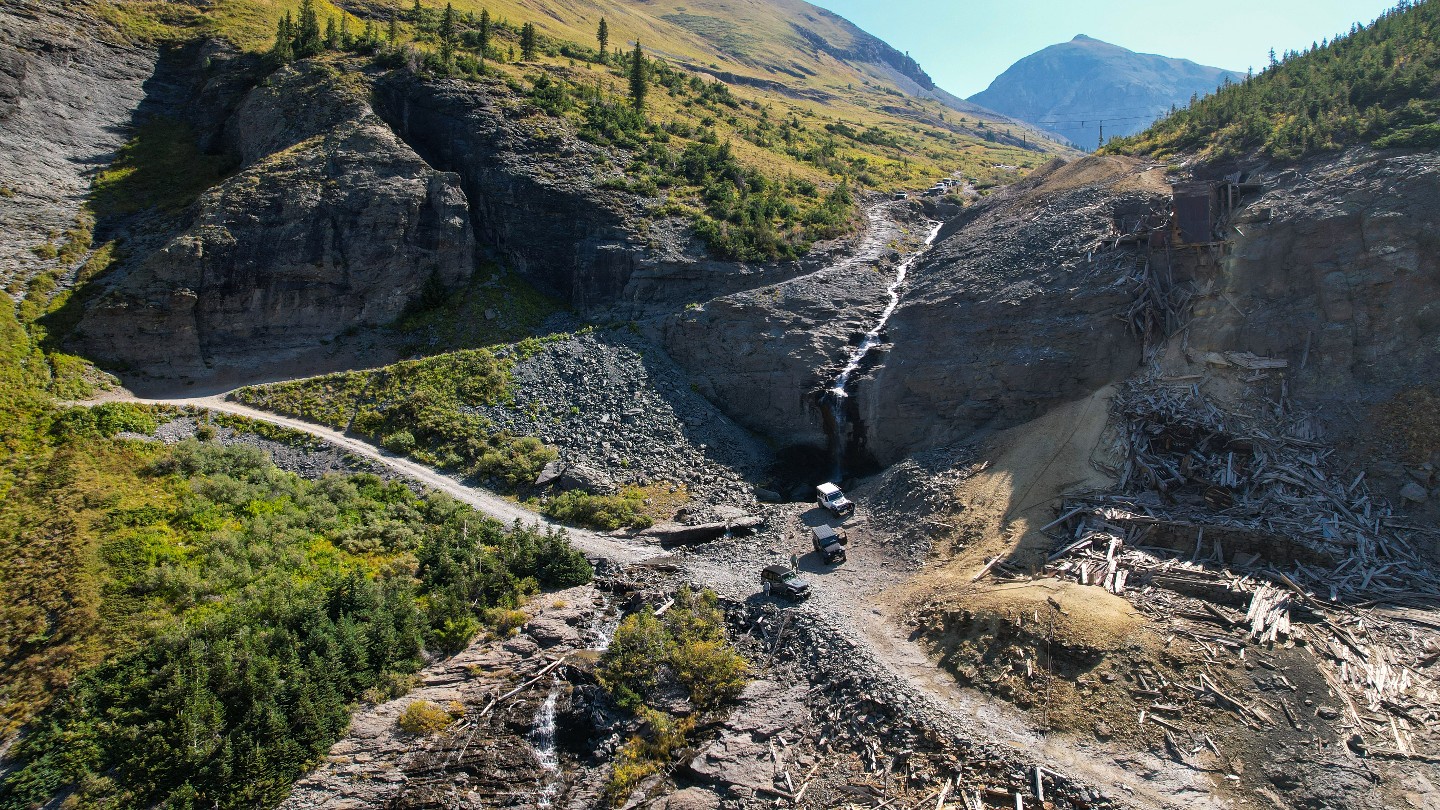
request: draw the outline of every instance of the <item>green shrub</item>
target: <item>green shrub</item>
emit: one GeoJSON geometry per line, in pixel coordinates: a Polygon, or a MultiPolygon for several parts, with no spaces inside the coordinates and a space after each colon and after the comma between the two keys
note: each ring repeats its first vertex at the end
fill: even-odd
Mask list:
{"type": "Polygon", "coordinates": [[[552,498],[542,508],[543,514],[560,522],[608,531],[616,530],[625,527],[640,529],[647,528],[654,523],[644,512],[644,496],[630,487],[618,495],[596,495],[577,490],[567,491],[552,498]]]}
{"type": "Polygon", "coordinates": [[[649,608],[645,607],[622,620],[602,658],[598,676],[601,683],[620,707],[633,710],[643,705],[644,699],[657,683],[661,667],[665,665],[671,641],[664,627],[649,608]]]}
{"type": "Polygon", "coordinates": [[[647,608],[625,618],[615,633],[610,646],[602,657],[598,678],[620,706],[632,709],[642,704],[664,681],[672,679],[684,686],[692,702],[702,710],[713,710],[739,695],[748,679],[748,663],[726,640],[723,617],[715,594],[707,589],[696,592],[685,585],[676,594],[674,604],[660,621],[647,608]]]}
{"type": "Polygon", "coordinates": [[[102,435],[108,438],[122,432],[129,432],[149,435],[157,429],[157,422],[151,409],[147,406],[123,402],[111,402],[98,405],[92,409],[95,415],[97,428],[102,435]]]}
{"type": "Polygon", "coordinates": [[[456,718],[448,711],[436,703],[426,700],[418,700],[409,704],[396,720],[396,725],[404,732],[418,736],[430,736],[450,726],[456,718]]]}
{"type": "Polygon", "coordinates": [[[696,720],[692,717],[674,718],[662,712],[643,706],[636,711],[646,733],[631,738],[617,753],[603,791],[604,798],[612,808],[624,805],[632,792],[645,778],[660,772],[672,762],[676,754],[688,746],[690,733],[694,730],[696,720]]]}
{"type": "Polygon", "coordinates": [[[52,433],[59,438],[69,440],[88,438],[110,438],[122,432],[130,432],[147,435],[157,430],[157,421],[150,407],[134,403],[112,402],[89,407],[73,407],[58,413],[52,424],[52,433]]]}
{"type": "Polygon", "coordinates": [[[632,710],[642,722],[642,733],[629,740],[615,758],[605,789],[605,798],[613,807],[623,804],[640,781],[670,765],[677,752],[689,745],[688,737],[702,714],[718,711],[739,695],[748,679],[749,665],[726,640],[723,617],[715,594],[707,589],[697,592],[685,586],[676,593],[673,606],[658,620],[648,607],[626,617],[617,629],[609,647],[602,656],[596,676],[618,706],[632,710]],[[698,713],[677,719],[646,704],[647,699],[676,683],[685,688],[698,713]]]}
{"type": "Polygon", "coordinates": [[[520,437],[501,430],[472,410],[476,406],[501,404],[509,399],[509,365],[487,350],[466,350],[417,361],[407,361],[373,371],[341,373],[281,384],[243,388],[234,395],[238,401],[279,413],[306,418],[340,429],[347,429],[379,441],[386,448],[426,463],[497,482],[501,487],[517,491],[529,486],[545,465],[555,458],[555,451],[532,437],[520,437]]]}
{"type": "Polygon", "coordinates": [[[738,697],[748,681],[749,665],[740,654],[723,641],[705,640],[676,646],[670,660],[678,681],[686,687],[695,706],[703,710],[714,709],[738,697]]]}
{"type": "Polygon", "coordinates": [[[505,638],[515,635],[518,631],[528,620],[527,614],[522,610],[496,608],[486,613],[486,620],[493,628],[494,632],[498,637],[505,638]]]}
{"type": "Polygon", "coordinates": [[[384,448],[393,452],[406,455],[415,449],[416,443],[414,436],[407,430],[401,430],[384,437],[381,443],[384,448]]]}

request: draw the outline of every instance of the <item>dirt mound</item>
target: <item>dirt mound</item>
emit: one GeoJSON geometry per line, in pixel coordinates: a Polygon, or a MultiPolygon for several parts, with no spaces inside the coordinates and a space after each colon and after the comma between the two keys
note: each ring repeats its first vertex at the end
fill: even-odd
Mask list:
{"type": "Polygon", "coordinates": [[[1068,730],[1090,729],[1099,720],[1115,729],[1130,714],[1105,710],[1117,698],[1127,698],[1112,668],[1144,662],[1156,667],[1164,646],[1158,635],[1145,630],[1149,622],[1125,600],[1100,591],[1053,580],[1042,580],[1031,583],[976,590],[948,602],[934,604],[918,615],[924,639],[943,667],[961,682],[1010,701],[1022,709],[1033,709],[1041,727],[1068,730]]]}

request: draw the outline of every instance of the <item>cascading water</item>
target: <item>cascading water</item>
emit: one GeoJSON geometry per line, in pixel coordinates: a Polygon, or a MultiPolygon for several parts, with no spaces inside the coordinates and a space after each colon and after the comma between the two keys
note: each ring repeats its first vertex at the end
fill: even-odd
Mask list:
{"type": "Polygon", "coordinates": [[[601,600],[587,622],[584,633],[584,638],[590,649],[602,653],[607,650],[620,621],[620,614],[611,612],[611,601],[602,593],[601,600]]]}
{"type": "Polygon", "coordinates": [[[845,422],[845,401],[849,395],[847,388],[850,380],[868,355],[881,341],[881,337],[888,321],[898,307],[902,288],[909,270],[934,242],[940,231],[943,223],[931,221],[929,232],[922,248],[902,261],[897,268],[896,277],[887,290],[890,300],[877,322],[852,352],[848,361],[826,393],[825,398],[830,408],[834,429],[832,444],[833,479],[839,480],[843,475],[843,465],[845,450],[844,428],[845,422]]]}
{"type": "Polygon", "coordinates": [[[619,617],[609,615],[604,612],[598,612],[587,628],[587,635],[589,639],[590,649],[600,652],[605,652],[608,648],[619,623],[619,617]]]}
{"type": "MultiPolygon", "coordinates": [[[[564,783],[564,776],[557,753],[556,740],[557,705],[563,682],[556,674],[551,680],[551,688],[545,700],[537,710],[533,720],[529,741],[540,769],[539,782],[535,796],[535,808],[551,808],[556,797],[564,783]]],[[[608,612],[609,602],[595,611],[586,627],[585,633],[590,649],[603,653],[609,646],[621,618],[608,612]]]]}
{"type": "Polygon", "coordinates": [[[530,742],[540,768],[539,786],[536,795],[536,808],[549,808],[562,783],[562,775],[555,742],[557,704],[560,691],[560,681],[557,677],[552,680],[551,690],[535,715],[530,742]]]}

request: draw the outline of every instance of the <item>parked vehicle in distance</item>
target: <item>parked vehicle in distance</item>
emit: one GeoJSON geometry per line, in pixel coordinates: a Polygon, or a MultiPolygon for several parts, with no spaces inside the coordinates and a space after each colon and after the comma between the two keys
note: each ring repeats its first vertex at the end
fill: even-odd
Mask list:
{"type": "Polygon", "coordinates": [[[762,591],[767,595],[798,601],[806,599],[810,596],[810,588],[809,583],[799,576],[796,571],[783,565],[769,565],[762,569],[761,576],[762,591]]]}
{"type": "Polygon", "coordinates": [[[836,484],[828,482],[817,486],[817,503],[823,508],[840,517],[848,516],[854,512],[855,506],[843,493],[836,484]]]}
{"type": "Polygon", "coordinates": [[[832,527],[828,525],[812,527],[812,545],[814,550],[826,564],[837,564],[845,562],[847,558],[844,544],[848,541],[843,534],[839,533],[832,527]]]}
{"type": "Polygon", "coordinates": [[[908,199],[908,193],[904,191],[895,191],[892,195],[892,200],[897,201],[903,201],[908,199]]]}

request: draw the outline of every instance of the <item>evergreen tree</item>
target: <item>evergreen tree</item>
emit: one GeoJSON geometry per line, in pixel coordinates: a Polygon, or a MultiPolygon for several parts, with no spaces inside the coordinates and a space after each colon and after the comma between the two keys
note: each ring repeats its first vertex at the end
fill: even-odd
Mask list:
{"type": "Polygon", "coordinates": [[[423,13],[423,9],[421,4],[421,0],[415,0],[412,12],[414,18],[417,22],[423,13]]]}
{"type": "Polygon", "coordinates": [[[1301,52],[1289,50],[1277,58],[1272,49],[1268,67],[1260,74],[1226,86],[1157,122],[1146,132],[1107,144],[1106,151],[1139,154],[1192,150],[1226,156],[1256,151],[1272,159],[1295,160],[1315,151],[1340,149],[1365,142],[1378,147],[1432,148],[1440,145],[1440,99],[1433,89],[1440,84],[1440,39],[1433,35],[1440,21],[1440,0],[1405,1],[1367,26],[1353,25],[1348,35],[1316,43],[1301,52]]]}
{"type": "Polygon", "coordinates": [[[478,29],[478,42],[481,59],[483,60],[488,53],[492,34],[492,23],[490,15],[487,9],[482,9],[478,29]]]}
{"type": "Polygon", "coordinates": [[[452,4],[447,3],[441,22],[439,30],[440,44],[440,58],[443,69],[448,72],[454,67],[455,15],[452,4]]]}
{"type": "Polygon", "coordinates": [[[609,39],[609,27],[606,19],[602,15],[597,28],[597,38],[601,60],[604,61],[607,51],[609,39]]]}
{"type": "Polygon", "coordinates": [[[348,50],[353,44],[353,38],[349,31],[348,20],[348,13],[342,10],[341,15],[339,35],[341,49],[348,50]]]}
{"type": "Polygon", "coordinates": [[[302,0],[296,31],[294,45],[295,56],[302,59],[317,55],[323,50],[324,44],[313,0],[302,0]]]}
{"type": "Polygon", "coordinates": [[[338,50],[340,46],[340,37],[335,18],[332,16],[327,19],[324,41],[325,48],[331,50],[338,50]]]}
{"type": "Polygon", "coordinates": [[[522,28],[520,39],[522,61],[533,61],[536,57],[536,40],[537,36],[535,26],[531,23],[527,22],[522,28]]]}
{"type": "Polygon", "coordinates": [[[648,83],[645,59],[640,42],[638,40],[632,53],[629,78],[630,88],[630,97],[632,105],[637,112],[643,112],[648,83]]]}
{"type": "Polygon", "coordinates": [[[399,36],[398,21],[395,15],[392,14],[389,21],[387,36],[387,43],[389,47],[393,48],[397,47],[399,36]]]}
{"type": "Polygon", "coordinates": [[[293,43],[295,34],[292,20],[288,11],[285,16],[281,18],[277,26],[277,33],[275,42],[268,55],[271,62],[276,66],[293,61],[294,57],[293,43]]]}

